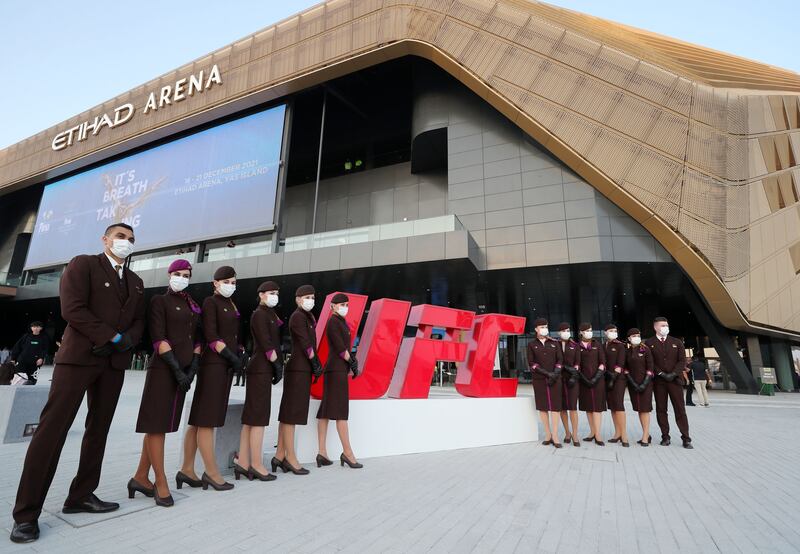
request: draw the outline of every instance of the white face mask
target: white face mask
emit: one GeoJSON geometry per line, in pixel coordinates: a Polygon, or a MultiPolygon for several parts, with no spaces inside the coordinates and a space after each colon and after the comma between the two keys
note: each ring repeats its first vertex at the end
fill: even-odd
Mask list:
{"type": "Polygon", "coordinates": [[[311,311],[314,307],[314,299],[303,299],[302,302],[302,308],[306,311],[311,311]]]}
{"type": "Polygon", "coordinates": [[[218,291],[223,297],[228,298],[232,296],[236,289],[236,284],[222,283],[218,286],[218,291]]]}
{"type": "Polygon", "coordinates": [[[265,303],[268,307],[272,308],[276,306],[278,304],[279,300],[279,296],[276,294],[267,294],[265,303]]]}
{"type": "Polygon", "coordinates": [[[639,336],[631,336],[630,338],[630,342],[633,346],[637,346],[640,345],[641,341],[641,337],[639,336]]]}
{"type": "Polygon", "coordinates": [[[347,306],[343,306],[339,308],[338,312],[341,317],[346,317],[347,314],[349,310],[349,307],[347,306]]]}
{"type": "Polygon", "coordinates": [[[659,333],[662,337],[666,337],[669,333],[669,328],[668,326],[664,326],[659,329],[659,333]]]}
{"type": "Polygon", "coordinates": [[[587,330],[582,332],[582,336],[584,340],[588,341],[592,339],[593,333],[591,330],[587,330]]]}
{"type": "Polygon", "coordinates": [[[614,340],[618,338],[618,332],[616,331],[611,331],[607,332],[607,338],[610,340],[614,340]]]}
{"type": "Polygon", "coordinates": [[[170,276],[169,283],[170,288],[175,292],[179,292],[185,289],[189,284],[189,278],[176,275],[172,275],[174,276],[170,276]]]}
{"type": "Polygon", "coordinates": [[[548,327],[540,327],[538,330],[538,334],[543,337],[548,335],[549,333],[549,331],[548,327]]]}
{"type": "Polygon", "coordinates": [[[133,244],[129,241],[125,239],[113,239],[112,245],[110,248],[111,252],[116,256],[123,259],[128,257],[132,253],[134,248],[133,244]]]}
{"type": "Polygon", "coordinates": [[[561,331],[559,334],[561,339],[567,341],[565,340],[569,340],[571,336],[571,332],[569,331],[561,331]]]}

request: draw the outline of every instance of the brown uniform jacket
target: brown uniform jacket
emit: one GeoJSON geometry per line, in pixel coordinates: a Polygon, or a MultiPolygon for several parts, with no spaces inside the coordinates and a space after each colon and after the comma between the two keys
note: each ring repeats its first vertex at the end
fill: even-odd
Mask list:
{"type": "Polygon", "coordinates": [[[607,370],[610,372],[614,371],[618,367],[624,370],[625,366],[626,350],[626,344],[616,339],[610,340],[605,343],[605,354],[607,370]]]}
{"type": "Polygon", "coordinates": [[[654,370],[656,375],[660,372],[670,372],[675,373],[677,377],[674,382],[685,384],[683,377],[683,372],[686,366],[686,359],[685,350],[683,342],[678,339],[668,335],[663,343],[658,337],[650,337],[644,342],[651,350],[653,357],[654,370]]]}
{"type": "Polygon", "coordinates": [[[593,338],[587,349],[583,345],[583,343],[579,343],[580,354],[579,359],[579,366],[581,373],[589,379],[593,378],[598,370],[606,365],[605,351],[602,345],[593,338]]]}
{"type": "Polygon", "coordinates": [[[542,343],[537,337],[529,341],[527,348],[527,359],[529,367],[532,369],[532,379],[545,379],[544,375],[537,372],[535,367],[539,367],[545,371],[552,372],[556,367],[561,369],[563,362],[562,351],[557,341],[549,337],[542,343]]]}
{"type": "Polygon", "coordinates": [[[651,348],[643,344],[637,346],[629,345],[626,355],[626,370],[638,385],[642,382],[647,374],[654,376],[653,357],[652,358],[651,348]]]}
{"type": "MultiPolygon", "coordinates": [[[[214,294],[205,299],[202,306],[202,325],[204,338],[209,345],[217,341],[222,341],[232,352],[237,353],[239,349],[240,315],[233,301],[218,294],[214,294]]],[[[201,364],[219,364],[228,366],[228,362],[221,357],[212,346],[204,350],[201,364]]]]}
{"type": "Polygon", "coordinates": [[[563,365],[567,366],[576,367],[578,366],[579,354],[579,345],[574,340],[570,339],[567,341],[559,341],[559,345],[562,352],[563,365]]]}
{"type": "Polygon", "coordinates": [[[164,340],[169,344],[181,367],[186,367],[191,363],[197,338],[200,319],[200,313],[193,311],[186,299],[169,289],[162,295],[154,296],[151,301],[148,319],[149,333],[154,345],[154,355],[152,359],[151,367],[167,367],[158,354],[158,344],[164,340]]]}
{"type": "Polygon", "coordinates": [[[316,321],[313,314],[299,308],[294,311],[289,320],[289,328],[291,335],[292,348],[291,357],[286,368],[287,372],[295,371],[300,372],[311,372],[311,367],[309,359],[309,351],[313,351],[316,355],[317,348],[315,326],[316,328],[316,321]]]}
{"type": "Polygon", "coordinates": [[[329,353],[324,370],[326,373],[331,372],[345,372],[349,371],[349,363],[341,356],[350,350],[351,336],[350,331],[345,319],[337,314],[332,314],[329,319],[326,328],[326,335],[329,346],[329,353]]]}
{"type": "MultiPolygon", "coordinates": [[[[88,366],[97,365],[102,359],[92,354],[92,347],[105,345],[118,333],[127,334],[134,345],[139,343],[144,329],[145,307],[143,280],[127,267],[121,280],[104,253],[97,255],[79,255],[70,261],[61,278],[59,292],[62,316],[68,324],[61,340],[61,346],[56,355],[55,363],[88,366]]],[[[129,367],[133,353],[133,348],[127,352],[115,352],[109,357],[112,368],[125,370],[129,367]]]]}
{"type": "Polygon", "coordinates": [[[248,373],[265,373],[269,368],[269,359],[272,351],[276,351],[277,357],[281,356],[280,344],[281,346],[280,328],[283,323],[272,308],[268,307],[264,304],[260,304],[251,316],[250,327],[254,347],[252,356],[248,368],[248,373]]]}

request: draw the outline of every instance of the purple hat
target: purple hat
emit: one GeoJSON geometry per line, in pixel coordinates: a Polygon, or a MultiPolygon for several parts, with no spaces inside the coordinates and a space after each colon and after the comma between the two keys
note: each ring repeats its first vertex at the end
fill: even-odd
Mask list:
{"type": "Polygon", "coordinates": [[[183,259],[175,259],[169,266],[167,272],[172,273],[177,271],[186,270],[192,271],[192,267],[191,263],[187,260],[183,259]]]}

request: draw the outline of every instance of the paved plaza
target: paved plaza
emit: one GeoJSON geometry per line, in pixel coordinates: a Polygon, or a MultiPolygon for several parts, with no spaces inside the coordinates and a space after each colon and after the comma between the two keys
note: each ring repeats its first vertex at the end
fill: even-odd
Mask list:
{"type": "MultiPolygon", "coordinates": [[[[109,439],[101,483],[97,493],[102,499],[121,502],[121,510],[107,515],[62,515],[59,510],[76,469],[85,407],[70,432],[41,521],[42,539],[30,545],[15,545],[2,537],[0,552],[335,552],[682,552],[795,552],[800,550],[800,532],[796,516],[800,511],[800,487],[796,467],[800,446],[800,395],[783,394],[770,398],[712,392],[710,408],[688,408],[695,450],[683,450],[675,438],[672,447],[638,447],[638,422],[629,417],[632,446],[626,449],[618,445],[569,447],[559,450],[533,443],[362,460],[366,469],[356,471],[336,466],[312,470],[309,476],[282,475],[270,483],[238,481],[233,491],[173,490],[177,505],[168,509],[155,507],[152,500],[140,496],[128,501],[125,486],[138,461],[142,437],[134,432],[144,373],[129,371],[109,439]]],[[[27,443],[0,445],[0,499],[7,531],[27,443]]],[[[172,433],[167,440],[167,474],[173,476],[179,465],[180,436],[172,433]]],[[[612,436],[610,417],[603,418],[606,437],[612,436]]],[[[231,396],[243,398],[244,388],[235,387],[231,396]]],[[[654,420],[652,430],[655,440],[659,437],[654,420]]],[[[530,387],[523,385],[520,392],[530,394],[530,387]]],[[[445,419],[431,425],[449,425],[445,419]]]]}

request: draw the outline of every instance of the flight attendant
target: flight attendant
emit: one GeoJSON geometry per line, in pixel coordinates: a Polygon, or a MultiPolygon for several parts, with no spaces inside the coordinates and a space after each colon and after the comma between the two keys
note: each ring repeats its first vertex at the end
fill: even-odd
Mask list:
{"type": "Polygon", "coordinates": [[[603,382],[605,371],[605,351],[602,345],[594,339],[591,324],[583,322],[579,327],[581,335],[580,339],[578,364],[580,369],[580,377],[579,404],[580,410],[586,413],[592,435],[582,439],[588,442],[594,440],[597,445],[604,446],[602,439],[602,416],[606,408],[606,388],[603,382]]]}
{"type": "Polygon", "coordinates": [[[197,338],[201,308],[185,290],[189,283],[192,269],[190,262],[182,258],[172,262],[168,268],[169,284],[165,293],[152,297],[148,319],[150,337],[153,342],[154,353],[146,378],[136,428],[136,433],[145,433],[139,465],[135,474],[127,485],[130,499],[137,491],[149,497],[154,497],[156,505],[166,507],[174,505],[164,469],[164,456],[165,434],[177,431],[179,426],[186,393],[199,368],[201,346],[197,338]],[[149,480],[150,467],[154,470],[155,484],[149,480]]]}
{"type": "Polygon", "coordinates": [[[280,345],[281,341],[280,329],[283,323],[274,310],[279,301],[279,285],[273,281],[265,281],[258,288],[259,305],[251,316],[250,327],[254,349],[246,370],[247,378],[238,457],[234,463],[234,471],[237,481],[242,474],[250,480],[269,481],[275,480],[276,476],[268,471],[263,462],[263,446],[264,428],[269,424],[270,414],[272,385],[277,384],[283,377],[283,362],[280,345]]]}
{"type": "Polygon", "coordinates": [[[618,339],[618,328],[612,323],[605,326],[606,341],[604,345],[607,369],[607,405],[612,417],[615,429],[614,435],[608,442],[615,443],[621,442],[623,447],[629,447],[624,401],[624,396],[626,387],[625,370],[626,344],[618,339]]]}
{"type": "Polygon", "coordinates": [[[107,228],[102,238],[103,252],[98,255],[79,255],[71,260],[61,277],[59,293],[62,316],[68,323],[56,356],[49,396],[40,416],[38,428],[28,447],[13,511],[14,525],[9,538],[14,542],[23,543],[37,540],[40,533],[38,521],[47,492],[52,482],[66,437],[86,394],[88,398],[88,409],[78,468],[62,510],[66,513],[105,513],[119,509],[118,503],[101,501],[94,493],[99,482],[106,441],[124,379],[124,371],[130,367],[133,347],[140,341],[144,326],[145,306],[143,280],[125,266],[125,260],[132,252],[135,239],[133,230],[128,224],[116,223],[107,228]]]}
{"type": "Polygon", "coordinates": [[[537,337],[529,341],[527,348],[527,361],[532,373],[532,383],[534,391],[535,402],[545,433],[545,439],[542,444],[547,445],[551,444],[556,448],[561,448],[562,444],[558,440],[558,422],[561,409],[562,389],[561,375],[562,361],[562,352],[558,342],[550,338],[547,319],[539,318],[534,321],[534,330],[537,337]]]}
{"type": "Polygon", "coordinates": [[[634,411],[638,413],[642,429],[642,439],[636,442],[644,447],[650,446],[651,440],[649,431],[650,425],[650,414],[652,410],[653,383],[654,371],[651,349],[642,343],[640,330],[632,327],[627,333],[629,344],[626,353],[626,377],[629,387],[629,394],[634,411]]]}
{"type": "Polygon", "coordinates": [[[577,408],[579,385],[579,372],[578,367],[579,345],[571,337],[571,331],[569,323],[560,323],[559,328],[559,346],[561,350],[563,362],[562,371],[562,395],[561,418],[565,431],[564,443],[572,443],[575,448],[580,446],[577,433],[578,427],[578,413],[577,408]]]}
{"type": "Polygon", "coordinates": [[[301,466],[296,458],[294,437],[296,425],[306,425],[310,400],[310,390],[312,375],[317,379],[322,373],[322,366],[317,355],[316,332],[316,320],[311,311],[314,307],[315,291],[312,285],[302,285],[296,290],[295,299],[297,308],[288,321],[292,347],[290,359],[286,369],[279,413],[279,435],[276,453],[271,462],[273,472],[280,466],[285,473],[290,471],[297,475],[305,475],[310,472],[301,466]]]}
{"type": "Polygon", "coordinates": [[[214,294],[204,300],[202,308],[202,322],[203,334],[208,346],[204,351],[201,358],[197,384],[188,421],[189,426],[184,437],[184,455],[183,466],[176,476],[176,483],[179,490],[184,483],[192,487],[212,488],[219,491],[232,489],[233,485],[222,478],[214,456],[214,428],[224,426],[232,380],[233,373],[242,370],[242,361],[238,354],[239,344],[240,313],[231,297],[236,289],[236,274],[234,268],[227,266],[220,266],[213,275],[214,294]],[[199,448],[205,470],[199,480],[194,469],[195,454],[199,448]]]}
{"type": "Polygon", "coordinates": [[[351,468],[363,468],[362,464],[357,462],[350,443],[348,426],[349,400],[348,374],[352,371],[354,379],[359,374],[356,356],[349,351],[352,343],[349,327],[345,319],[349,308],[349,299],[345,294],[336,293],[331,300],[331,314],[326,327],[326,334],[329,346],[329,355],[324,368],[323,396],[317,413],[319,452],[316,459],[317,467],[325,466],[333,464],[327,455],[326,443],[329,420],[335,420],[337,430],[343,450],[339,460],[342,467],[346,464],[351,468]]]}
{"type": "Polygon", "coordinates": [[[671,402],[675,415],[675,419],[681,434],[683,447],[689,449],[693,448],[689,434],[688,420],[685,409],[685,401],[683,388],[685,384],[683,373],[686,367],[686,358],[684,345],[682,341],[669,335],[669,326],[666,317],[655,317],[653,324],[656,335],[646,340],[645,344],[650,348],[653,358],[655,376],[654,391],[657,420],[662,435],[661,446],[670,446],[669,424],[667,408],[667,398],[671,402]]]}

